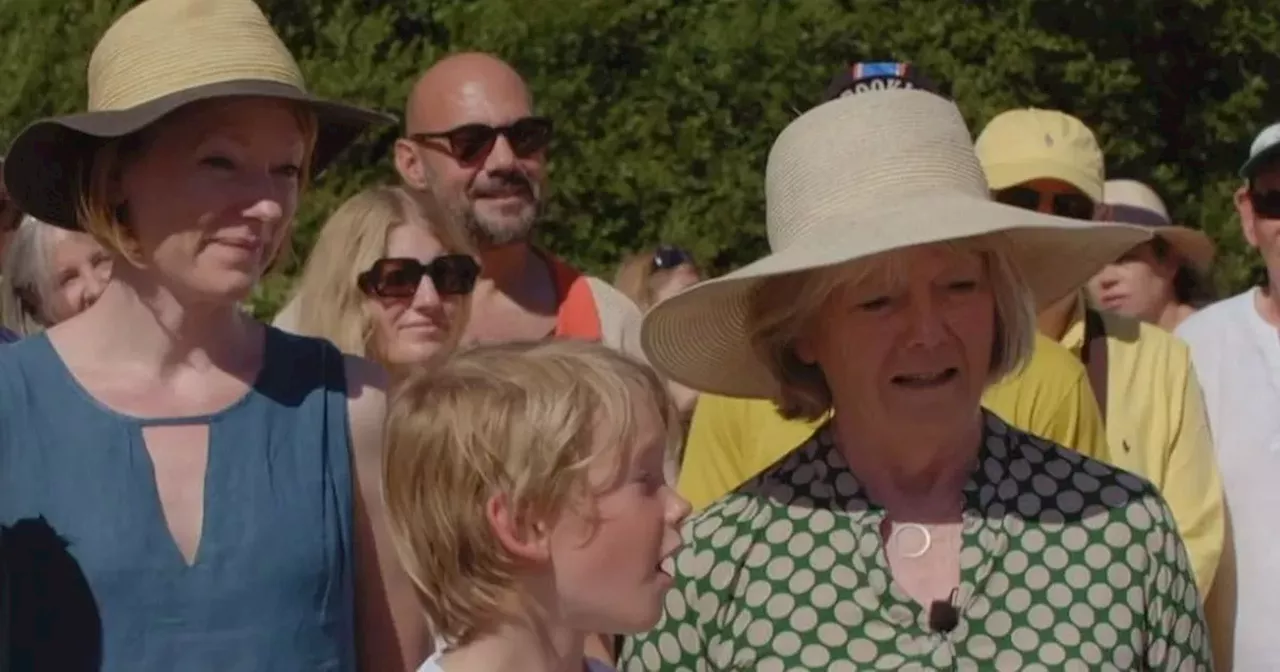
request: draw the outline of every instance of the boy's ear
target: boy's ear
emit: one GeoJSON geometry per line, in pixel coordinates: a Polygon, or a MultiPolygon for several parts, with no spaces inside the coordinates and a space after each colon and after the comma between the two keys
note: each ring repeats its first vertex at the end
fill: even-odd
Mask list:
{"type": "Polygon", "coordinates": [[[550,560],[550,548],[549,537],[543,524],[537,521],[521,520],[505,492],[490,496],[485,505],[486,520],[502,547],[515,557],[531,562],[545,562],[550,560]]]}

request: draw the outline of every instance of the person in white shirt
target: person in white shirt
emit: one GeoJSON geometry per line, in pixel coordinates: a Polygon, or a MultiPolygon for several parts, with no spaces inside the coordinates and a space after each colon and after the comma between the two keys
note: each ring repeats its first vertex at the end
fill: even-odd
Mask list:
{"type": "Polygon", "coordinates": [[[1273,623],[1280,615],[1280,584],[1273,579],[1273,568],[1280,563],[1280,536],[1276,535],[1274,513],[1280,508],[1280,392],[1280,122],[1263,130],[1252,144],[1250,155],[1240,172],[1244,182],[1234,195],[1245,239],[1261,256],[1267,270],[1267,282],[1201,310],[1182,323],[1175,333],[1189,344],[1194,365],[1202,385],[1210,426],[1218,453],[1236,545],[1234,576],[1226,576],[1231,567],[1224,557],[1218,581],[1232,581],[1238,595],[1234,655],[1236,670],[1280,670],[1280,647],[1275,642],[1273,623]]]}

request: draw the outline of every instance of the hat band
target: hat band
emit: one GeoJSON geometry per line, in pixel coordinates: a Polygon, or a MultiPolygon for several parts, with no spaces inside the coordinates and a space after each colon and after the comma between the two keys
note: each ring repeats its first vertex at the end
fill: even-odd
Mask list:
{"type": "Polygon", "coordinates": [[[1155,228],[1172,226],[1171,222],[1156,212],[1146,208],[1120,204],[1107,204],[1103,214],[1104,218],[1113,221],[1155,228]]]}

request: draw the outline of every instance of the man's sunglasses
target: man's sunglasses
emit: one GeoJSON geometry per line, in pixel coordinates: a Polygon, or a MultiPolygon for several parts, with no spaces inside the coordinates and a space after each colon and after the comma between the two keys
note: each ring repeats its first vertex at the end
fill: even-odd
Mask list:
{"type": "Polygon", "coordinates": [[[994,196],[998,202],[1027,210],[1038,211],[1044,197],[1051,198],[1051,212],[1057,216],[1081,220],[1093,220],[1096,209],[1095,205],[1089,198],[1081,194],[1060,193],[1056,194],[1046,194],[1028,187],[1016,186],[997,191],[994,196]]]}
{"type": "Polygon", "coordinates": [[[1269,191],[1261,192],[1250,189],[1248,193],[1249,198],[1256,216],[1269,219],[1280,219],[1280,191],[1269,191]]]}
{"type": "Polygon", "coordinates": [[[654,270],[670,270],[684,265],[693,263],[692,256],[686,251],[677,247],[666,245],[662,245],[656,249],[652,259],[652,266],[654,270]]]}
{"type": "Polygon", "coordinates": [[[424,276],[430,278],[437,292],[443,296],[452,295],[467,295],[473,290],[480,271],[478,263],[470,256],[462,254],[452,254],[438,257],[425,264],[411,258],[383,258],[376,261],[369,269],[358,276],[357,285],[365,294],[385,298],[410,298],[415,295],[424,276]]]}
{"type": "Polygon", "coordinates": [[[443,140],[447,142],[450,156],[463,163],[472,163],[483,158],[491,151],[499,136],[506,137],[515,155],[521,158],[526,158],[546,148],[550,143],[553,127],[552,120],[542,117],[526,117],[506,126],[494,126],[478,123],[462,125],[443,132],[413,134],[410,139],[424,145],[430,140],[443,140]]]}

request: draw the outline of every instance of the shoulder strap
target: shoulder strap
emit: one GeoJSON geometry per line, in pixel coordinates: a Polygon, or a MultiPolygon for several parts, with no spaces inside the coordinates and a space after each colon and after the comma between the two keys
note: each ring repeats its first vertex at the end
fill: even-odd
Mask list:
{"type": "Polygon", "coordinates": [[[1098,404],[1102,420],[1105,424],[1107,412],[1108,374],[1107,348],[1105,336],[1105,328],[1100,313],[1092,309],[1086,309],[1084,342],[1080,356],[1086,369],[1091,387],[1098,404]]]}
{"type": "Polygon", "coordinates": [[[603,333],[598,309],[587,277],[558,259],[548,256],[548,262],[551,266],[554,277],[559,304],[555,332],[556,338],[573,338],[600,342],[603,333]]]}

